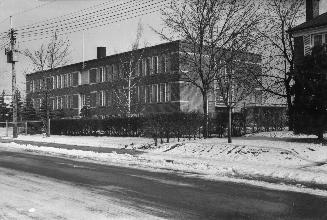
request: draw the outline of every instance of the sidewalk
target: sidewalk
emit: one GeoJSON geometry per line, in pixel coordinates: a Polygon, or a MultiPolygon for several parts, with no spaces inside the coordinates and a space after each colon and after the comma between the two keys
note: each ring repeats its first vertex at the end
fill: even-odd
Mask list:
{"type": "Polygon", "coordinates": [[[136,155],[144,153],[145,152],[133,149],[116,148],[100,147],[91,146],[83,145],[77,145],[67,144],[57,143],[45,142],[35,141],[21,140],[6,138],[7,139],[0,138],[0,143],[14,143],[24,145],[31,145],[41,147],[50,147],[54,148],[71,150],[92,151],[98,153],[111,153],[115,152],[118,154],[125,154],[136,155]]]}

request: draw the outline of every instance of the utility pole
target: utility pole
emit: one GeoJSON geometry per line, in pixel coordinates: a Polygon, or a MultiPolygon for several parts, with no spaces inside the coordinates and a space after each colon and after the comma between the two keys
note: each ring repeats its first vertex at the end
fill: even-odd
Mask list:
{"type": "Polygon", "coordinates": [[[13,112],[13,138],[17,138],[18,136],[17,123],[17,94],[16,79],[16,75],[15,64],[17,61],[15,46],[16,44],[16,30],[13,29],[12,21],[12,17],[10,15],[10,28],[9,32],[10,44],[10,49],[8,50],[6,50],[7,59],[7,63],[11,63],[12,65],[12,92],[13,112]]]}

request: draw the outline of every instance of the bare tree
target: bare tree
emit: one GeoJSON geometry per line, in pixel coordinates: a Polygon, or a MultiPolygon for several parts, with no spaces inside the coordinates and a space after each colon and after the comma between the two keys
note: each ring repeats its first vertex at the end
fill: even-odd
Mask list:
{"type": "MultiPolygon", "coordinates": [[[[64,66],[69,62],[70,46],[70,42],[67,38],[63,38],[59,37],[57,33],[55,32],[47,44],[42,44],[39,49],[34,51],[27,49],[21,53],[28,58],[31,62],[33,71],[39,71],[52,70],[58,67],[64,66]]],[[[45,113],[46,111],[46,117],[42,119],[45,121],[44,124],[46,127],[46,132],[47,136],[50,136],[50,126],[49,122],[50,118],[49,101],[49,88],[51,83],[46,79],[44,83],[43,91],[44,99],[42,103],[45,113]]]]}
{"type": "Polygon", "coordinates": [[[164,25],[168,28],[169,34],[157,31],[164,39],[171,41],[177,38],[183,40],[183,46],[181,46],[181,62],[183,66],[181,71],[183,78],[187,83],[191,84],[199,89],[202,95],[204,116],[203,133],[206,138],[208,127],[208,95],[214,90],[214,82],[219,76],[218,72],[236,57],[229,51],[236,49],[241,51],[245,51],[250,48],[256,38],[253,34],[259,22],[260,17],[258,16],[256,4],[251,0],[238,1],[236,0],[182,0],[184,1],[173,0],[169,7],[162,12],[164,25]]]}
{"type": "MultiPolygon", "coordinates": [[[[139,82],[139,78],[137,74],[140,62],[143,58],[144,50],[139,49],[141,42],[140,42],[143,36],[143,32],[144,30],[143,25],[140,20],[137,27],[136,37],[131,46],[131,51],[122,56],[120,60],[120,64],[121,64],[119,69],[120,73],[120,77],[122,78],[122,84],[115,88],[113,91],[116,98],[116,106],[120,112],[128,115],[126,116],[131,116],[132,112],[132,106],[133,102],[136,103],[137,86],[139,82]]],[[[141,111],[140,107],[137,111],[135,108],[134,112],[139,112],[141,111]]]]}
{"type": "MultiPolygon", "coordinates": [[[[261,44],[258,44],[258,50],[262,55],[263,59],[262,68],[262,74],[258,79],[258,83],[260,83],[264,91],[277,97],[285,99],[287,103],[289,120],[291,119],[292,100],[291,89],[293,83],[294,61],[295,54],[294,51],[294,39],[289,35],[288,31],[300,23],[304,17],[304,0],[268,0],[262,5],[262,9],[265,13],[265,17],[262,21],[260,32],[262,39],[261,44]]],[[[290,129],[292,129],[292,123],[289,121],[290,129]]]]}
{"type": "Polygon", "coordinates": [[[28,58],[31,62],[33,66],[33,71],[42,71],[55,68],[66,65],[69,61],[70,49],[70,42],[67,38],[63,38],[59,37],[57,33],[54,33],[50,41],[46,44],[42,44],[38,49],[33,51],[28,49],[22,51],[22,54],[28,58]]]}

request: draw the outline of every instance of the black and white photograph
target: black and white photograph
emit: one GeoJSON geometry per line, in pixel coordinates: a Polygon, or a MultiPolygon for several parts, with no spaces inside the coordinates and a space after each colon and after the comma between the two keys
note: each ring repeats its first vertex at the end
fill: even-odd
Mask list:
{"type": "Polygon", "coordinates": [[[0,0],[0,220],[148,220],[161,219],[192,220],[327,220],[327,0],[0,0]]]}

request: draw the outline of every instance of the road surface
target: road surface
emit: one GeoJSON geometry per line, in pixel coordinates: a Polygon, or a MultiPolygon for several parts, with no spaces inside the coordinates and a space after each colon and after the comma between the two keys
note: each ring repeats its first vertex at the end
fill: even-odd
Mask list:
{"type": "MultiPolygon", "coordinates": [[[[283,191],[279,191],[238,183],[212,181],[191,177],[187,177],[169,173],[157,173],[136,169],[101,165],[53,157],[5,151],[0,151],[0,168],[22,172],[38,178],[47,178],[54,181],[66,182],[87,191],[118,201],[126,202],[136,210],[140,210],[150,216],[168,219],[327,219],[327,198],[307,194],[283,191]]],[[[0,201],[6,199],[0,197],[0,201]]],[[[0,194],[1,192],[1,181],[0,183],[0,194]]]]}

